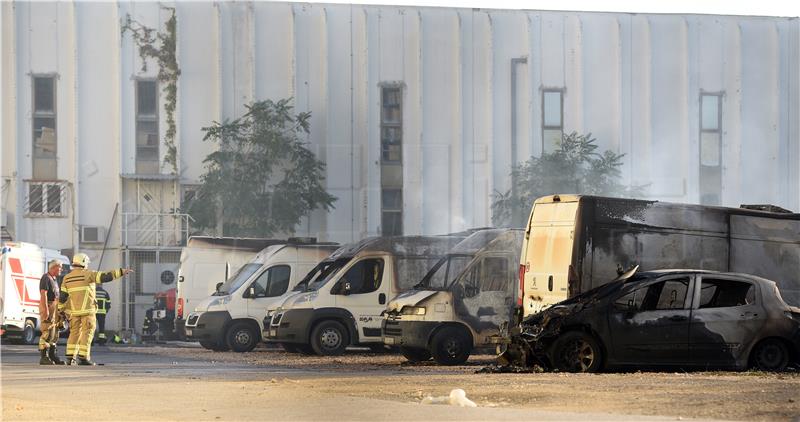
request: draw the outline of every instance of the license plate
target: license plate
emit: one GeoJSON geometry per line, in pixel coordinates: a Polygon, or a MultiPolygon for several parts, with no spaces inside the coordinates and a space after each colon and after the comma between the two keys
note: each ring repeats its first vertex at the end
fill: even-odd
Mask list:
{"type": "Polygon", "coordinates": [[[192,336],[192,331],[191,329],[187,329],[185,330],[186,336],[192,336]]]}
{"type": "Polygon", "coordinates": [[[395,340],[396,339],[387,337],[385,338],[384,339],[384,344],[393,345],[395,344],[395,340]]]}

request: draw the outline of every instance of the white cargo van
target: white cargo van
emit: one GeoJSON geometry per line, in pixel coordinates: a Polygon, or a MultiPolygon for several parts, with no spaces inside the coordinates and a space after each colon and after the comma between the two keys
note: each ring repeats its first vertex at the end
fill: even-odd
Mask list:
{"type": "Polygon", "coordinates": [[[0,301],[3,305],[2,324],[0,328],[4,337],[13,338],[25,344],[33,344],[40,326],[39,315],[39,308],[40,296],[39,283],[42,276],[46,271],[47,263],[54,258],[62,262],[62,274],[59,279],[70,270],[68,258],[56,250],[43,248],[35,244],[20,242],[9,242],[1,245],[0,256],[0,301]]]}
{"type": "Polygon", "coordinates": [[[383,329],[384,343],[390,346],[399,346],[403,355],[410,361],[424,361],[433,357],[436,362],[447,365],[455,365],[465,363],[474,348],[491,345],[490,338],[498,334],[501,326],[510,322],[514,310],[517,287],[518,258],[522,245],[524,234],[523,229],[489,229],[476,232],[453,248],[446,257],[442,258],[412,290],[402,293],[388,303],[383,329]]]}
{"type": "Polygon", "coordinates": [[[182,250],[176,291],[175,330],[179,338],[184,338],[185,315],[200,301],[206,298],[215,291],[216,284],[223,282],[243,265],[249,261],[260,251],[270,245],[287,243],[285,240],[274,240],[268,239],[192,236],[182,250]]]}
{"type": "Polygon", "coordinates": [[[185,328],[187,339],[198,340],[204,348],[220,351],[231,349],[238,352],[251,351],[261,340],[262,322],[268,308],[296,284],[323,259],[339,246],[331,243],[318,243],[306,244],[291,243],[269,246],[260,252],[220,286],[214,294],[197,303],[192,312],[188,314],[185,328]]]}
{"type": "Polygon", "coordinates": [[[451,248],[467,236],[418,236],[369,238],[340,249],[326,260],[330,264],[324,271],[324,275],[309,284],[305,291],[288,297],[280,308],[275,311],[270,323],[268,340],[302,348],[310,346],[318,355],[334,355],[343,353],[348,345],[361,345],[383,348],[383,340],[381,335],[382,315],[388,300],[418,283],[424,275],[451,248]]]}

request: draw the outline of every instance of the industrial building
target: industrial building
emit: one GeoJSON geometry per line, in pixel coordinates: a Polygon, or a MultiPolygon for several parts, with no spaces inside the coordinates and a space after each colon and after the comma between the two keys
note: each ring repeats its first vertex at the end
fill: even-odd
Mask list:
{"type": "Polygon", "coordinates": [[[132,280],[108,286],[115,304],[107,328],[138,327],[154,293],[173,285],[181,248],[195,228],[180,205],[198,188],[204,161],[215,145],[203,141],[203,127],[242,115],[247,104],[255,100],[293,98],[296,111],[312,112],[309,146],[327,165],[325,186],[338,199],[332,212],[313,212],[295,233],[343,243],[381,234],[434,234],[490,225],[493,193],[509,190],[511,165],[553,149],[563,132],[592,133],[601,148],[625,154],[624,182],[647,186],[646,197],[662,200],[735,206],[741,203],[769,203],[800,211],[800,29],[797,18],[501,10],[266,2],[75,2],[3,2],[0,6],[2,47],[0,193],[3,238],[88,254],[101,267],[131,266],[137,271],[132,280]],[[166,103],[156,61],[143,62],[129,32],[121,31],[128,18],[162,32],[174,11],[180,71],[175,109],[175,162],[168,160],[166,103]]]}

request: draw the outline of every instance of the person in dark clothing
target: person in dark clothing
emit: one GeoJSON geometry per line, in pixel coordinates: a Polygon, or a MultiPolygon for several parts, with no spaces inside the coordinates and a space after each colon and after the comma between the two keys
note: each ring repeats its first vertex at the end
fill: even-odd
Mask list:
{"type": "Polygon", "coordinates": [[[96,287],[96,299],[98,307],[96,317],[98,330],[96,331],[96,335],[93,341],[102,345],[106,344],[107,340],[105,330],[105,319],[107,314],[111,307],[111,301],[108,292],[103,289],[101,284],[96,287]]]}
{"type": "Polygon", "coordinates": [[[48,264],[48,272],[44,274],[40,280],[39,288],[41,298],[39,304],[39,309],[41,334],[38,347],[40,352],[40,365],[62,365],[66,363],[59,359],[56,353],[56,346],[58,339],[59,332],[58,330],[60,315],[58,308],[58,301],[60,294],[60,289],[56,278],[61,272],[61,262],[57,260],[51,260],[48,264]]]}

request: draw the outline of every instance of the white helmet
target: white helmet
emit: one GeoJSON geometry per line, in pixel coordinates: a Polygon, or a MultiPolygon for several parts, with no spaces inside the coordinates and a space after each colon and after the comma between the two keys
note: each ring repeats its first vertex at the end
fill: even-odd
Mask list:
{"type": "Polygon", "coordinates": [[[88,255],[84,253],[79,253],[75,254],[72,260],[72,264],[76,266],[80,266],[84,268],[88,268],[90,261],[90,260],[88,255]]]}

